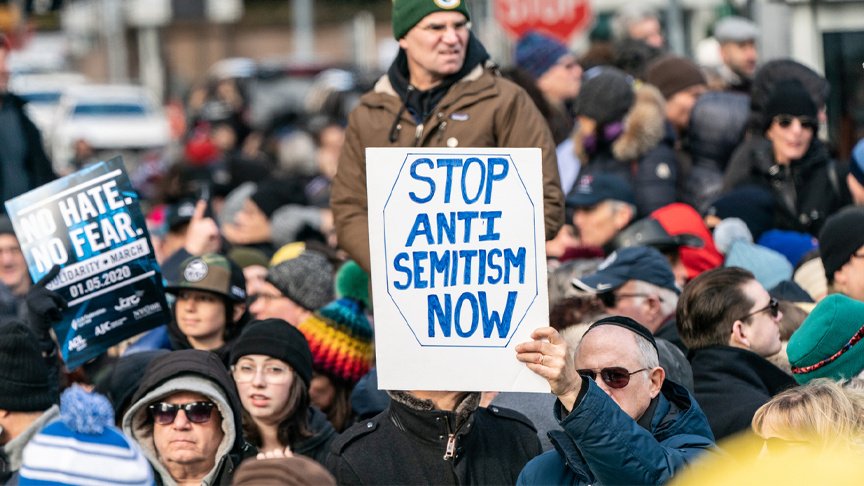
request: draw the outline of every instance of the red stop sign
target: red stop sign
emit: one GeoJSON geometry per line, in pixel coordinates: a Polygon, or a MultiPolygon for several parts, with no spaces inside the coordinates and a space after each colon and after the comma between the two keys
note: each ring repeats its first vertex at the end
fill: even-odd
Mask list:
{"type": "Polygon", "coordinates": [[[495,17],[505,32],[514,38],[519,38],[529,31],[538,31],[554,37],[566,43],[571,36],[587,27],[592,22],[592,14],[589,0],[494,0],[495,17]]]}

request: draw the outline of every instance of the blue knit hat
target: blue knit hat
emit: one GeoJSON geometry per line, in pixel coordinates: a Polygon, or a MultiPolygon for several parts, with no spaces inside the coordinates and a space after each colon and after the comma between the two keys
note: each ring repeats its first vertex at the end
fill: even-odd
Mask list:
{"type": "Polygon", "coordinates": [[[518,67],[529,73],[535,80],[539,78],[552,67],[564,56],[570,53],[566,46],[556,39],[547,36],[536,32],[529,32],[518,41],[515,50],[515,61],[518,67]]]}
{"type": "Polygon", "coordinates": [[[80,484],[97,485],[150,485],[154,483],[150,466],[136,443],[127,437],[113,425],[114,415],[110,402],[102,395],[88,392],[75,384],[61,395],[60,419],[48,425],[32,438],[24,448],[19,485],[76,485],[80,484]]]}
{"type": "Polygon", "coordinates": [[[758,244],[776,251],[784,255],[793,266],[797,265],[803,257],[812,251],[818,249],[818,242],[816,238],[811,235],[806,233],[787,230],[773,229],[763,233],[759,239],[758,244]]]}

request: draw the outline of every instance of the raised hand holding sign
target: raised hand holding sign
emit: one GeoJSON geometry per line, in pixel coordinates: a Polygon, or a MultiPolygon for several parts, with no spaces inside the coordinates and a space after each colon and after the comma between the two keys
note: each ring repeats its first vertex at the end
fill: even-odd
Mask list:
{"type": "Polygon", "coordinates": [[[49,326],[53,327],[64,360],[71,371],[122,340],[161,324],[167,323],[169,319],[159,267],[155,259],[143,216],[138,205],[138,196],[131,185],[120,158],[92,165],[80,171],[47,184],[6,202],[7,213],[12,221],[32,278],[38,282],[27,301],[31,323],[44,337],[49,326]]]}

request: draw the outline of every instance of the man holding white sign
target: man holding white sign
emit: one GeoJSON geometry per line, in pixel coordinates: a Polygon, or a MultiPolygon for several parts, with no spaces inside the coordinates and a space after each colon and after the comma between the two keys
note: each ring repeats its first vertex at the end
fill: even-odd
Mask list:
{"type": "Polygon", "coordinates": [[[483,484],[513,484],[521,465],[541,450],[532,422],[518,413],[498,407],[479,407],[480,390],[549,391],[549,384],[513,359],[513,345],[530,338],[532,328],[548,320],[542,205],[542,177],[539,170],[540,152],[537,148],[499,149],[377,149],[366,150],[378,163],[369,165],[370,242],[375,293],[376,344],[379,386],[390,394],[390,406],[382,413],[347,430],[333,443],[329,465],[340,484],[380,483],[483,484]],[[493,451],[481,444],[500,444],[493,451]]]}
{"type": "Polygon", "coordinates": [[[547,380],[557,398],[553,414],[564,430],[549,432],[555,449],[530,461],[520,475],[517,484],[665,484],[702,454],[714,448],[714,439],[706,417],[696,401],[684,387],[666,379],[665,370],[659,366],[658,347],[650,331],[634,320],[624,316],[612,316],[598,320],[590,326],[575,349],[568,349],[567,344],[555,329],[549,327],[538,329],[532,336],[533,340],[516,346],[517,359],[529,369],[547,380]]]}
{"type": "Polygon", "coordinates": [[[382,76],[373,90],[362,97],[358,106],[351,114],[337,173],[333,183],[331,203],[340,246],[367,271],[371,271],[368,232],[366,166],[365,148],[372,147],[537,147],[542,150],[543,200],[546,239],[553,239],[564,220],[563,197],[560,185],[554,143],[547,124],[527,94],[519,87],[498,75],[483,45],[470,32],[470,19],[465,0],[393,0],[393,29],[400,46],[400,52],[386,75],[382,76]]]}

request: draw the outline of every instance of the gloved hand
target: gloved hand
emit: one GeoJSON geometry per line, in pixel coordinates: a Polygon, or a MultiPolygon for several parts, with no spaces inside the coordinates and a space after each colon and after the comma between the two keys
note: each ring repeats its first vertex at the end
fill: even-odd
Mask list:
{"type": "Polygon", "coordinates": [[[25,299],[27,307],[27,316],[28,324],[40,338],[47,336],[52,324],[61,320],[62,314],[68,307],[66,300],[59,294],[46,288],[46,285],[51,281],[59,274],[61,269],[59,265],[55,265],[41,280],[32,286],[25,299]]]}

